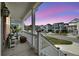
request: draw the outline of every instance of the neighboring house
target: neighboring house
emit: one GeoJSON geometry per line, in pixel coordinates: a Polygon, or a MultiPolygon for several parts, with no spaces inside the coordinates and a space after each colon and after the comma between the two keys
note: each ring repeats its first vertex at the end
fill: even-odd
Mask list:
{"type": "Polygon", "coordinates": [[[77,25],[69,25],[68,28],[69,33],[76,34],[78,34],[77,29],[77,25]]]}
{"type": "Polygon", "coordinates": [[[65,26],[67,25],[63,23],[65,22],[61,22],[59,23],[54,23],[52,26],[52,31],[56,33],[63,32],[61,31],[66,30],[65,26]]]}
{"type": "Polygon", "coordinates": [[[41,27],[37,25],[36,24],[35,29],[36,31],[41,27]]]}
{"type": "Polygon", "coordinates": [[[65,31],[66,32],[72,33],[75,34],[79,34],[79,19],[77,18],[75,18],[75,19],[68,23],[61,22],[59,23],[55,23],[52,25],[50,24],[38,26],[36,28],[40,27],[38,28],[43,31],[48,32],[60,33],[65,31]]]}
{"type": "Polygon", "coordinates": [[[64,23],[64,27],[66,27],[66,30],[68,28],[69,24],[68,23],[64,23]]]}
{"type": "Polygon", "coordinates": [[[64,23],[64,30],[67,30],[68,33],[68,31],[69,24],[68,23],[64,23]]]}
{"type": "Polygon", "coordinates": [[[68,31],[71,33],[75,34],[79,34],[79,19],[77,18],[74,19],[70,22],[69,23],[68,31]]]}
{"type": "Polygon", "coordinates": [[[43,32],[45,30],[45,26],[43,25],[41,25],[40,28],[43,32]]]}
{"type": "Polygon", "coordinates": [[[48,24],[44,26],[44,30],[47,32],[51,32],[52,30],[52,25],[50,24],[48,24]]]}

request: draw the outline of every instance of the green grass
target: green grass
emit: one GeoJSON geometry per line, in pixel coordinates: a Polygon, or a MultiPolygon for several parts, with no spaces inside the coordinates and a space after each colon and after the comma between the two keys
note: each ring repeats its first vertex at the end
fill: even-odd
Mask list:
{"type": "Polygon", "coordinates": [[[53,44],[58,45],[69,45],[73,43],[71,41],[63,40],[55,38],[48,36],[45,37],[53,44]]]}
{"type": "Polygon", "coordinates": [[[79,36],[76,37],[79,39],[79,36]]]}
{"type": "Polygon", "coordinates": [[[60,33],[60,35],[67,35],[67,33],[60,33]]]}
{"type": "Polygon", "coordinates": [[[58,33],[56,34],[63,35],[67,35],[69,33],[58,33]]]}

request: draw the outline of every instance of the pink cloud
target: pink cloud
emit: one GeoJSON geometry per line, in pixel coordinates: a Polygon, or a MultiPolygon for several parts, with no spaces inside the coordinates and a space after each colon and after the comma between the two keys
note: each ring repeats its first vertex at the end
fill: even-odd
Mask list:
{"type": "Polygon", "coordinates": [[[48,8],[45,10],[40,11],[36,13],[37,16],[35,17],[39,18],[43,18],[47,17],[51,15],[54,15],[58,13],[63,12],[69,10],[67,11],[72,10],[78,9],[76,7],[68,6],[62,6],[60,7],[61,6],[53,8],[48,8]]]}

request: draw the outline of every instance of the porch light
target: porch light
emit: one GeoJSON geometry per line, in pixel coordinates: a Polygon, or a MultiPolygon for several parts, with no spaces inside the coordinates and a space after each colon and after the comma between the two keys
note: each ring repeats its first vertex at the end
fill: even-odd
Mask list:
{"type": "Polygon", "coordinates": [[[9,11],[7,7],[3,7],[5,8],[2,8],[1,12],[2,14],[1,15],[5,17],[8,17],[10,12],[9,11]]]}

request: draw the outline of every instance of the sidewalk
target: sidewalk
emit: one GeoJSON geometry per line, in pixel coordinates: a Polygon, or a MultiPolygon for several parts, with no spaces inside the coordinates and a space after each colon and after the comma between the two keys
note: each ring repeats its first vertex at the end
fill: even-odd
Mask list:
{"type": "Polygon", "coordinates": [[[73,56],[77,55],[76,56],[78,55],[79,57],[79,44],[75,43],[71,44],[73,45],[55,45],[56,47],[60,47],[61,52],[62,51],[66,51],[67,54],[70,55],[75,55],[73,56]],[[69,53],[67,53],[67,52],[68,52],[69,53]]]}
{"type": "Polygon", "coordinates": [[[72,55],[76,56],[74,55],[79,55],[79,40],[74,38],[61,35],[59,35],[52,33],[44,34],[43,32],[44,37],[46,35],[56,38],[63,40],[73,41],[72,42],[74,43],[71,45],[55,45],[56,47],[60,47],[61,52],[62,51],[66,51],[66,53],[70,56],[71,55],[72,57],[72,55]],[[67,52],[68,52],[69,53],[67,53],[67,52]]]}
{"type": "Polygon", "coordinates": [[[67,37],[74,38],[76,39],[76,36],[71,34],[68,34],[67,37]]]}

